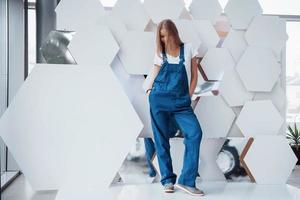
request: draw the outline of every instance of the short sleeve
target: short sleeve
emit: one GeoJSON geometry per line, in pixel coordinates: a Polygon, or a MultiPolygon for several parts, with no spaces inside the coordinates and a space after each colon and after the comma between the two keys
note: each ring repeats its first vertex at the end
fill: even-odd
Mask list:
{"type": "MultiPolygon", "coordinates": [[[[161,64],[163,61],[163,59],[157,55],[156,51],[155,53],[154,60],[154,64],[161,65],[161,64]]],[[[161,54],[160,54],[161,56],[163,55],[161,54]]]]}

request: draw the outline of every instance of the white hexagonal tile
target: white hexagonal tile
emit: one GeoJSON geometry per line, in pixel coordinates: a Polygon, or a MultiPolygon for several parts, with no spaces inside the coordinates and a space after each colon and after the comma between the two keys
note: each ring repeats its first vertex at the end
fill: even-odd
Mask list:
{"type": "Polygon", "coordinates": [[[120,46],[120,50],[118,55],[122,62],[128,74],[141,74],[139,75],[147,74],[153,65],[153,59],[155,51],[155,34],[151,32],[128,31],[121,42],[120,46]]]}
{"type": "Polygon", "coordinates": [[[259,135],[276,135],[284,121],[280,114],[273,104],[270,100],[260,100],[258,101],[249,101],[244,104],[243,108],[238,117],[236,121],[237,126],[239,127],[243,134],[247,137],[251,137],[259,135]]]}
{"type": "Polygon", "coordinates": [[[285,184],[287,181],[297,161],[297,159],[289,144],[287,140],[284,136],[256,136],[249,150],[245,156],[244,160],[251,173],[254,177],[256,183],[261,184],[285,184]],[[265,147],[267,143],[267,148],[265,147]]]}
{"type": "Polygon", "coordinates": [[[205,53],[211,48],[215,48],[217,45],[220,39],[215,29],[209,20],[193,20],[193,23],[196,30],[202,43],[201,44],[199,51],[199,55],[200,57],[204,57],[205,53]]]}
{"type": "Polygon", "coordinates": [[[278,79],[281,71],[280,66],[277,62],[274,55],[270,49],[254,46],[249,46],[245,51],[238,63],[236,68],[244,84],[248,91],[256,91],[267,92],[271,91],[274,85],[278,79]]]}
{"type": "Polygon", "coordinates": [[[189,8],[190,12],[194,19],[204,19],[209,20],[214,24],[222,12],[222,8],[218,1],[219,0],[193,0],[189,8]]]}
{"type": "Polygon", "coordinates": [[[140,0],[118,0],[112,10],[111,15],[116,17],[120,19],[125,25],[128,30],[130,30],[143,31],[150,20],[149,16],[145,10],[140,0]]]}
{"type": "Polygon", "coordinates": [[[224,10],[230,20],[231,23],[234,29],[247,29],[253,17],[260,15],[262,13],[262,9],[258,1],[256,0],[229,0],[224,10]]]}
{"type": "Polygon", "coordinates": [[[85,0],[83,4],[81,0],[61,0],[59,4],[57,6],[55,10],[56,11],[57,23],[57,30],[63,30],[76,31],[78,32],[82,30],[84,31],[87,26],[94,26],[97,20],[101,18],[101,17],[106,14],[104,8],[99,0],[85,0]]]}
{"type": "Polygon", "coordinates": [[[168,18],[171,19],[179,19],[180,16],[185,7],[184,2],[181,0],[144,0],[144,6],[147,12],[151,18],[153,22],[157,24],[161,21],[168,18]]]}
{"type": "Polygon", "coordinates": [[[193,24],[192,20],[181,19],[179,20],[174,20],[174,22],[178,30],[179,34],[181,40],[186,43],[189,42],[196,47],[200,47],[201,43],[202,43],[193,24]]]}
{"type": "Polygon", "coordinates": [[[121,41],[127,30],[125,25],[120,19],[116,17],[111,15],[112,14],[106,14],[97,20],[96,24],[98,25],[107,26],[110,30],[116,41],[117,41],[119,45],[121,41]]]}
{"type": "Polygon", "coordinates": [[[210,48],[203,58],[200,63],[209,80],[221,80],[225,71],[232,69],[235,65],[235,62],[233,58],[227,49],[223,48],[210,48]]]}
{"type": "Polygon", "coordinates": [[[40,64],[35,66],[30,75],[21,87],[8,108],[0,120],[0,134],[16,160],[22,171],[34,190],[54,190],[61,189],[63,183],[67,180],[73,181],[71,177],[76,177],[76,181],[91,183],[97,182],[98,186],[103,184],[104,188],[108,186],[124,159],[128,151],[134,144],[136,138],[142,129],[143,125],[117,79],[109,66],[103,67],[92,65],[85,67],[78,65],[58,65],[40,64]],[[111,159],[111,154],[106,153],[114,151],[114,159],[111,159]],[[88,180],[92,175],[93,179],[88,180]]]}
{"type": "Polygon", "coordinates": [[[242,56],[248,45],[245,39],[245,31],[238,31],[233,29],[232,28],[226,37],[222,45],[222,47],[224,47],[228,49],[236,62],[238,62],[241,56],[242,56]]]}
{"type": "Polygon", "coordinates": [[[285,110],[286,100],[286,95],[279,83],[278,81],[275,86],[273,88],[271,92],[256,92],[253,99],[256,100],[263,100],[267,99],[272,100],[273,103],[279,111],[285,110]]]}
{"type": "Polygon", "coordinates": [[[217,138],[226,137],[229,130],[235,118],[235,114],[229,106],[227,106],[223,99],[219,96],[216,96],[212,97],[201,97],[198,103],[195,108],[195,113],[197,116],[203,132],[203,137],[206,138],[217,138]]]}
{"type": "Polygon", "coordinates": [[[248,92],[244,86],[238,74],[235,69],[231,69],[231,70],[226,71],[221,81],[219,89],[220,93],[224,98],[230,107],[231,106],[242,106],[247,101],[252,100],[252,99],[254,95],[252,92],[248,92]]]}
{"type": "Polygon", "coordinates": [[[286,32],[286,22],[282,19],[281,19],[277,16],[258,16],[253,19],[245,35],[245,37],[247,41],[250,45],[255,45],[270,48],[273,50],[276,56],[279,61],[281,60],[281,51],[282,49],[285,45],[288,38],[288,36],[286,32]]]}
{"type": "Polygon", "coordinates": [[[92,27],[88,27],[83,31],[77,32],[74,36],[68,47],[77,64],[81,64],[87,66],[93,64],[97,64],[100,66],[109,66],[112,61],[116,55],[119,49],[119,46],[114,38],[111,33],[110,29],[106,26],[99,26],[92,27]]]}

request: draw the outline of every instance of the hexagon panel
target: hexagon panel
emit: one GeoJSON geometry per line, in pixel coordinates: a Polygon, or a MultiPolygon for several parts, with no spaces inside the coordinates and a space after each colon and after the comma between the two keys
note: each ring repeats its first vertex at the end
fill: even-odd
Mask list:
{"type": "Polygon", "coordinates": [[[193,23],[191,20],[181,19],[179,20],[174,20],[174,22],[178,30],[179,34],[181,40],[186,43],[189,42],[198,47],[200,46],[202,42],[200,39],[199,35],[198,35],[196,30],[194,26],[193,27],[193,23]]]}
{"type": "Polygon", "coordinates": [[[145,10],[140,0],[118,0],[112,10],[111,15],[119,18],[125,25],[127,29],[128,30],[143,31],[150,20],[150,18],[148,14],[145,10]]]}
{"type": "Polygon", "coordinates": [[[236,62],[238,62],[241,57],[246,49],[248,45],[245,39],[245,31],[240,31],[232,29],[230,31],[224,40],[222,47],[224,47],[228,49],[236,62]]]}
{"type": "Polygon", "coordinates": [[[234,29],[247,29],[250,23],[253,18],[254,17],[259,15],[262,14],[262,9],[258,1],[256,0],[229,0],[227,4],[226,5],[224,10],[228,17],[234,29]]]}
{"type": "Polygon", "coordinates": [[[75,31],[79,32],[80,30],[84,31],[86,27],[95,25],[96,21],[106,14],[104,8],[99,0],[85,0],[83,4],[81,0],[61,0],[55,9],[56,13],[57,21],[56,27],[57,25],[57,30],[64,30],[75,31]]]}
{"type": "Polygon", "coordinates": [[[109,28],[116,41],[117,41],[119,45],[121,41],[127,30],[126,26],[125,25],[118,17],[112,16],[111,14],[107,14],[98,19],[96,23],[97,25],[106,26],[109,28]]]}
{"type": "Polygon", "coordinates": [[[203,132],[203,137],[206,138],[222,138],[226,137],[229,130],[235,118],[235,114],[229,106],[227,106],[223,99],[219,96],[214,96],[210,97],[203,96],[205,97],[201,97],[197,105],[196,106],[194,111],[196,115],[197,116],[203,132]]]}
{"type": "Polygon", "coordinates": [[[151,32],[132,31],[128,31],[121,42],[120,46],[120,50],[118,55],[126,70],[130,74],[138,74],[140,75],[147,74],[153,65],[153,59],[155,51],[155,34],[151,32]]]}
{"type": "Polygon", "coordinates": [[[92,65],[88,67],[77,65],[60,65],[40,64],[35,66],[30,74],[10,104],[0,121],[0,134],[22,171],[34,190],[56,190],[61,188],[66,179],[67,174],[74,169],[77,174],[72,174],[77,181],[90,182],[80,178],[81,174],[87,178],[89,173],[93,174],[94,180],[99,184],[107,187],[122,163],[128,151],[133,145],[143,126],[140,120],[118,81],[109,66],[103,67],[92,65]],[[112,160],[111,155],[106,153],[115,152],[112,160]],[[77,173],[82,170],[84,173],[77,173]]]}
{"type": "Polygon", "coordinates": [[[107,26],[99,26],[93,27],[88,27],[83,31],[77,32],[68,47],[77,64],[85,64],[87,67],[91,64],[97,64],[100,66],[109,66],[119,50],[119,46],[114,38],[111,33],[111,32],[107,26]]]}
{"type": "Polygon", "coordinates": [[[273,88],[271,92],[256,92],[253,99],[256,100],[263,100],[267,99],[271,100],[276,107],[279,111],[284,110],[286,104],[287,98],[286,100],[286,95],[279,82],[277,82],[275,86],[273,88]]]}
{"type": "Polygon", "coordinates": [[[189,8],[190,12],[194,19],[201,19],[210,20],[212,24],[216,24],[215,23],[217,19],[221,14],[222,12],[222,8],[218,0],[193,0],[189,8]]]}
{"type": "Polygon", "coordinates": [[[271,50],[265,48],[254,46],[249,46],[245,51],[245,52],[237,64],[236,68],[244,84],[248,91],[253,91],[267,92],[271,91],[273,87],[278,79],[281,72],[280,66],[277,62],[274,55],[271,50]]]}
{"type": "Polygon", "coordinates": [[[144,6],[147,12],[151,18],[153,22],[157,24],[163,20],[167,18],[175,20],[175,19],[179,19],[179,18],[185,7],[184,2],[185,1],[179,0],[144,0],[144,6]]]}
{"type": "Polygon", "coordinates": [[[199,57],[204,57],[205,53],[211,48],[215,48],[217,45],[220,39],[215,29],[212,24],[209,20],[193,20],[192,22],[197,32],[202,43],[201,44],[199,51],[199,57]]]}
{"type": "Polygon", "coordinates": [[[244,86],[238,74],[235,69],[232,69],[227,71],[224,75],[222,80],[221,81],[219,89],[220,93],[224,98],[230,107],[231,106],[242,106],[247,101],[252,100],[252,99],[254,95],[252,92],[248,92],[244,86]]]}
{"type": "Polygon", "coordinates": [[[244,160],[248,168],[255,179],[256,183],[261,184],[285,184],[287,181],[297,161],[297,158],[291,148],[287,140],[284,136],[258,136],[254,138],[254,141],[250,147],[250,148],[245,156],[244,160]],[[267,143],[267,148],[265,147],[267,143]]]}
{"type": "Polygon", "coordinates": [[[281,19],[277,16],[258,16],[253,19],[245,35],[245,37],[247,41],[250,45],[255,45],[273,49],[278,61],[282,60],[281,59],[281,51],[282,49],[285,45],[288,38],[288,36],[286,32],[286,22],[282,19],[281,19]]]}
{"type": "Polygon", "coordinates": [[[221,80],[225,72],[226,71],[231,69],[235,67],[235,62],[233,58],[227,49],[223,48],[210,48],[203,58],[200,63],[206,75],[209,80],[221,80]]]}
{"type": "Polygon", "coordinates": [[[243,134],[247,137],[251,137],[261,135],[277,135],[279,130],[281,126],[284,122],[284,120],[278,111],[270,100],[259,100],[257,101],[249,101],[245,103],[236,121],[237,126],[239,127],[243,134]]]}

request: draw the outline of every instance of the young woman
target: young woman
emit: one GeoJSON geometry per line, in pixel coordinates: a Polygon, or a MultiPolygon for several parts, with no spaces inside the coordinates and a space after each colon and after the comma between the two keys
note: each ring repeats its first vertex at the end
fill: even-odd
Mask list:
{"type": "Polygon", "coordinates": [[[174,192],[174,185],[176,182],[177,175],[173,172],[169,141],[170,137],[170,129],[168,121],[172,116],[178,125],[184,136],[184,143],[185,147],[183,167],[178,182],[175,186],[180,189],[192,195],[204,195],[204,192],[196,187],[195,182],[198,173],[199,153],[200,144],[202,137],[202,132],[201,127],[191,106],[191,97],[196,87],[198,75],[198,70],[196,61],[197,49],[193,48],[192,43],[184,43],[180,40],[177,28],[171,20],[167,19],[160,22],[157,28],[157,35],[156,39],[157,45],[157,51],[155,54],[154,65],[144,84],[144,88],[149,96],[150,111],[152,128],[153,132],[155,145],[161,176],[161,182],[164,187],[164,192],[174,192]]]}

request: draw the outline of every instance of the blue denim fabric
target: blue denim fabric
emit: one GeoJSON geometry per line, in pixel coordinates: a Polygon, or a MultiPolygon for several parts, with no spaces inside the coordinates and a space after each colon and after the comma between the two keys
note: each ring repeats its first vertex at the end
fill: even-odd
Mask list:
{"type": "Polygon", "coordinates": [[[175,184],[176,182],[177,175],[173,172],[172,161],[170,154],[170,148],[169,139],[174,136],[170,130],[170,119],[174,119],[178,125],[183,134],[185,147],[183,167],[179,178],[178,183],[192,187],[195,187],[195,182],[198,172],[200,143],[202,138],[202,130],[197,118],[191,106],[191,99],[189,93],[188,79],[184,63],[184,44],[181,44],[180,49],[180,62],[177,64],[168,63],[165,52],[163,52],[163,62],[160,70],[154,81],[152,90],[149,95],[151,122],[160,171],[162,184],[171,183],[175,184]]]}

